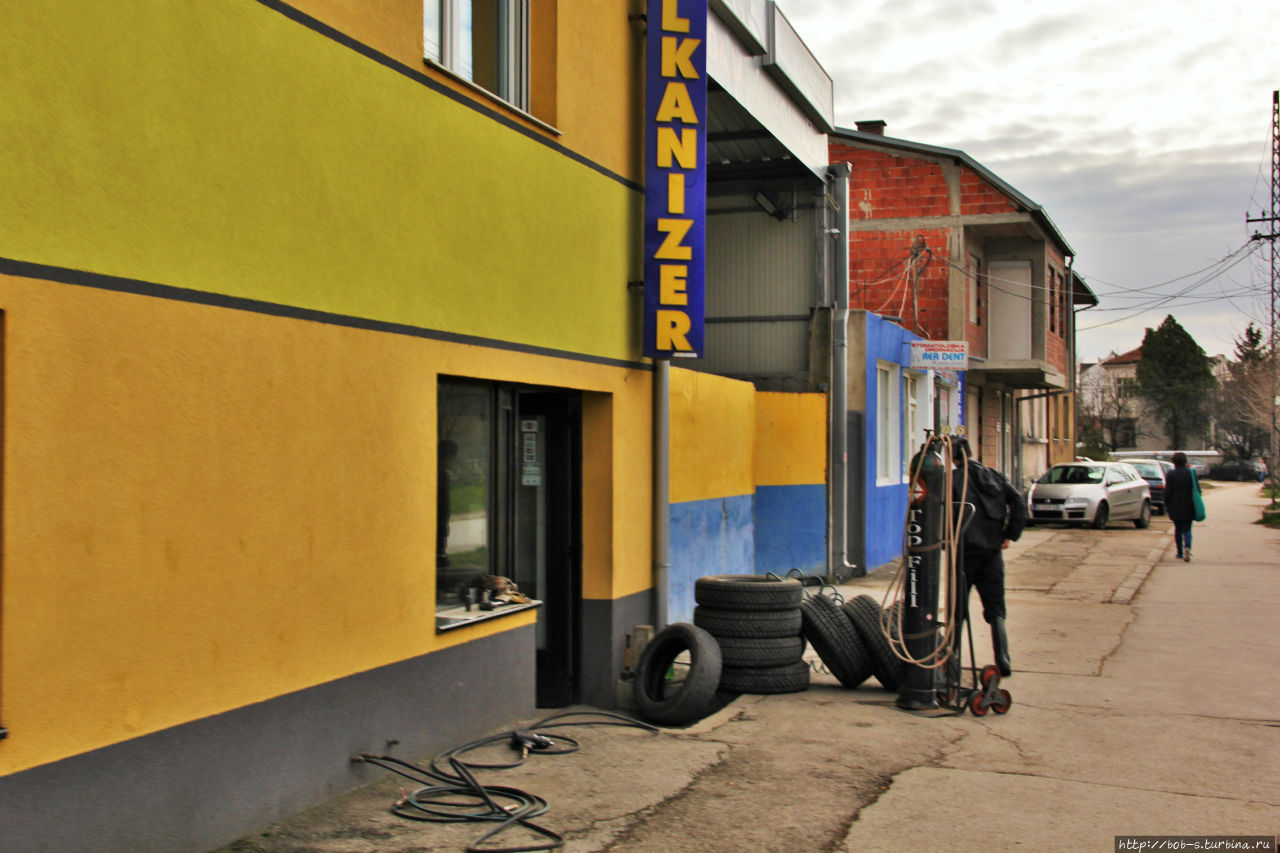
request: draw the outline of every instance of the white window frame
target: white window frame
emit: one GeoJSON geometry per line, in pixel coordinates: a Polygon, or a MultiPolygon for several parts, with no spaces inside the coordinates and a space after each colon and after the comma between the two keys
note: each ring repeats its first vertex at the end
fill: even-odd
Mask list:
{"type": "Polygon", "coordinates": [[[530,0],[424,0],[423,31],[423,50],[425,60],[476,87],[526,112],[529,108],[530,20],[530,0]],[[475,82],[470,38],[473,5],[478,2],[495,2],[497,6],[498,76],[496,92],[475,82]]]}
{"type": "Polygon", "coordinates": [[[900,403],[901,385],[901,373],[900,366],[889,362],[877,361],[876,399],[877,413],[877,485],[888,485],[901,481],[901,407],[900,403]]]}
{"type": "Polygon", "coordinates": [[[919,398],[920,390],[926,386],[922,375],[909,371],[903,371],[903,433],[901,458],[902,474],[904,481],[909,478],[909,460],[922,437],[919,420],[920,402],[919,398]]]}

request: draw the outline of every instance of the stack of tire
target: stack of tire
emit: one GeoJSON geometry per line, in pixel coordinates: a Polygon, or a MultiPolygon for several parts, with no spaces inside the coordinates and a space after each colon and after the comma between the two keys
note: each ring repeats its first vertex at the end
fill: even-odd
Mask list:
{"type": "Polygon", "coordinates": [[[752,575],[715,575],[696,579],[693,624],[714,637],[720,649],[722,666],[719,686],[721,690],[753,694],[779,694],[801,692],[808,688],[810,670],[803,657],[802,616],[803,585],[797,579],[752,575]]]}

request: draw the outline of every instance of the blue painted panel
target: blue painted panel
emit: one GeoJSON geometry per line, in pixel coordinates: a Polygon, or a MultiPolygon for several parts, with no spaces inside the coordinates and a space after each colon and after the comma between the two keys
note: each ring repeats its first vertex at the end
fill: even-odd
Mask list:
{"type": "MultiPolygon", "coordinates": [[[[878,360],[906,367],[910,364],[910,343],[922,338],[891,322],[868,312],[866,316],[866,361],[864,365],[864,380],[866,384],[866,421],[864,456],[865,484],[864,543],[863,564],[868,571],[900,558],[902,554],[902,534],[907,504],[907,485],[899,482],[881,486],[876,486],[878,427],[876,414],[878,410],[876,374],[878,360]]],[[[901,418],[902,396],[900,385],[898,397],[901,418]]],[[[909,457],[915,448],[905,448],[904,453],[909,457]]]]}
{"type": "Polygon", "coordinates": [[[755,502],[755,573],[760,574],[771,572],[783,574],[795,567],[807,574],[826,572],[826,490],[824,484],[802,485],[757,487],[755,502]]]}
{"type": "Polygon", "coordinates": [[[865,566],[869,569],[876,568],[901,557],[903,530],[907,505],[908,490],[904,483],[877,487],[872,482],[868,489],[865,517],[865,566]]]}
{"type": "Polygon", "coordinates": [[[720,574],[750,574],[754,572],[753,494],[672,504],[670,508],[670,555],[668,617],[670,622],[691,622],[694,603],[694,583],[700,576],[720,574]]]}

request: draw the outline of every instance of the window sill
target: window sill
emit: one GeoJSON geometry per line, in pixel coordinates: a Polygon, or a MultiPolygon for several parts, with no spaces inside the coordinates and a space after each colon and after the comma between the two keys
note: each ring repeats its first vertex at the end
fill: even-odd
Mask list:
{"type": "Polygon", "coordinates": [[[501,96],[479,85],[455,72],[446,66],[432,59],[424,57],[423,61],[426,67],[438,72],[452,81],[459,84],[475,94],[482,96],[496,105],[533,124],[540,129],[558,137],[562,135],[562,131],[536,117],[523,108],[507,100],[501,96]]]}
{"type": "Polygon", "coordinates": [[[481,611],[476,605],[469,611],[464,607],[460,606],[438,611],[436,615],[436,632],[440,633],[536,608],[543,603],[539,600],[532,600],[526,603],[498,605],[491,611],[481,611]]]}

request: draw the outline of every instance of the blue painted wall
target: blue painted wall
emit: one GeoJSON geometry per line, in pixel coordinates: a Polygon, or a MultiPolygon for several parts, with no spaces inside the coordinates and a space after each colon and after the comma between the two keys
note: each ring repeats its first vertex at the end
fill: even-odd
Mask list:
{"type": "MultiPolygon", "coordinates": [[[[863,516],[865,551],[862,564],[869,570],[898,559],[902,554],[902,536],[907,504],[908,486],[901,482],[880,486],[876,484],[878,432],[877,361],[886,361],[906,368],[910,362],[910,342],[922,339],[892,322],[867,312],[865,329],[866,357],[863,367],[866,390],[864,468],[864,489],[865,511],[863,516]]],[[[902,374],[899,370],[899,418],[902,414],[902,374]]],[[[908,460],[916,448],[904,448],[903,452],[908,460]]]]}
{"type": "Polygon", "coordinates": [[[826,569],[826,489],[824,484],[782,486],[758,486],[755,499],[755,574],[773,573],[784,574],[795,567],[807,574],[822,574],[826,569]]]}
{"type": "Polygon", "coordinates": [[[745,495],[670,504],[670,555],[668,613],[669,623],[692,621],[695,580],[705,575],[728,574],[750,574],[754,572],[755,533],[753,526],[754,495],[745,495]]]}

